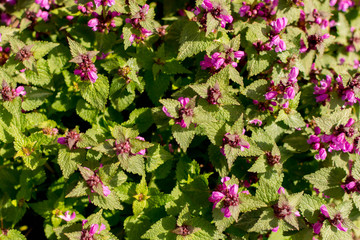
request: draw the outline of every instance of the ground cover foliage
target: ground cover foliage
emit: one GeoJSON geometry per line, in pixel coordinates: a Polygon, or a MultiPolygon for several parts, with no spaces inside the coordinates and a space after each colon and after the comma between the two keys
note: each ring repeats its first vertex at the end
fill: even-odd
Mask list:
{"type": "Polygon", "coordinates": [[[359,72],[360,24],[359,6],[351,0],[246,0],[147,1],[143,0],[3,0],[0,4],[0,80],[1,84],[0,121],[0,239],[97,239],[327,239],[356,239],[360,237],[360,76],[359,72]]]}

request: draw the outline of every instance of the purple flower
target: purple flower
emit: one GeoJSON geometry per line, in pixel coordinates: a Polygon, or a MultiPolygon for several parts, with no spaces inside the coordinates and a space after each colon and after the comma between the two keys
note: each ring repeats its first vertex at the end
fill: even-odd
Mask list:
{"type": "Polygon", "coordinates": [[[94,18],[88,21],[88,26],[92,28],[93,31],[97,31],[97,27],[99,24],[99,20],[98,18],[94,18]]]}
{"type": "Polygon", "coordinates": [[[273,37],[270,41],[270,47],[275,46],[275,52],[281,52],[285,50],[286,50],[286,45],[284,41],[277,35],[273,37]]]}
{"type": "Polygon", "coordinates": [[[228,185],[228,186],[224,183],[230,179],[229,177],[224,177],[226,178],[222,178],[222,184],[217,186],[217,191],[213,191],[211,196],[209,197],[209,201],[214,203],[213,208],[214,209],[219,202],[222,201],[223,203],[221,210],[222,213],[224,213],[224,217],[228,218],[232,215],[231,214],[229,207],[232,206],[236,206],[239,204],[238,191],[238,185],[236,184],[228,185]]]}
{"type": "Polygon", "coordinates": [[[184,117],[192,117],[193,115],[193,109],[188,106],[185,106],[189,103],[190,99],[188,98],[179,97],[178,100],[180,102],[181,106],[179,110],[178,111],[179,117],[177,118],[175,118],[170,114],[165,106],[163,106],[162,110],[168,117],[176,119],[175,120],[175,124],[179,124],[182,128],[186,128],[187,126],[186,122],[184,121],[184,117]]]}
{"type": "Polygon", "coordinates": [[[80,139],[80,134],[75,130],[74,130],[67,132],[67,133],[65,137],[59,137],[57,140],[58,143],[64,145],[66,145],[70,150],[75,149],[77,148],[76,144],[80,139]]]}
{"type": "Polygon", "coordinates": [[[245,52],[243,51],[235,51],[234,53],[234,57],[239,60],[245,56],[245,52]]]}
{"type": "Polygon", "coordinates": [[[100,232],[106,229],[106,228],[105,224],[101,224],[100,229],[98,224],[91,224],[90,228],[88,229],[84,229],[84,225],[89,221],[85,219],[82,222],[83,229],[81,233],[81,238],[79,239],[84,240],[93,239],[93,236],[96,234],[100,234],[100,232]]]}
{"type": "Polygon", "coordinates": [[[98,77],[97,74],[97,70],[94,64],[91,59],[96,56],[97,52],[88,52],[87,54],[83,54],[76,57],[71,60],[70,62],[74,62],[78,64],[78,67],[74,70],[74,74],[80,76],[83,81],[89,80],[91,83],[95,83],[98,77]]]}
{"type": "Polygon", "coordinates": [[[69,211],[66,211],[64,215],[59,215],[58,217],[68,222],[72,220],[76,217],[76,213],[74,211],[70,216],[69,211]]]}
{"type": "Polygon", "coordinates": [[[41,5],[39,6],[48,10],[50,9],[50,4],[49,0],[35,0],[35,3],[41,5]]]}
{"type": "Polygon", "coordinates": [[[279,18],[274,21],[273,20],[270,24],[276,33],[279,33],[280,32],[286,27],[288,20],[286,17],[282,17],[284,18],[279,18]]]}
{"type": "Polygon", "coordinates": [[[110,7],[115,4],[115,0],[94,0],[96,7],[97,8],[102,5],[103,6],[108,6],[110,7]]]}
{"type": "Polygon", "coordinates": [[[277,192],[279,194],[285,194],[285,191],[284,187],[280,187],[277,192]]]}
{"type": "Polygon", "coordinates": [[[316,222],[313,226],[314,233],[316,234],[320,234],[320,231],[322,227],[324,221],[327,220],[334,226],[337,227],[338,230],[346,232],[349,229],[347,228],[342,226],[342,224],[344,220],[341,216],[340,213],[335,214],[335,215],[332,219],[330,216],[327,208],[326,205],[322,205],[320,208],[321,215],[320,216],[320,220],[316,222]]]}
{"type": "Polygon", "coordinates": [[[19,95],[25,96],[27,93],[24,88],[23,86],[20,86],[16,88],[15,91],[15,96],[21,96],[19,95]]]}
{"type": "Polygon", "coordinates": [[[322,159],[320,160],[325,160],[327,156],[327,152],[326,152],[325,148],[321,148],[319,151],[319,152],[320,153],[315,155],[315,159],[319,160],[322,159]]]}
{"type": "Polygon", "coordinates": [[[322,227],[323,223],[319,221],[317,221],[313,226],[313,230],[315,234],[320,234],[320,231],[322,227]]]}
{"type": "Polygon", "coordinates": [[[270,230],[273,232],[277,232],[279,228],[279,226],[276,227],[270,230]]]}
{"type": "Polygon", "coordinates": [[[266,100],[270,100],[276,98],[277,94],[277,92],[276,91],[273,91],[269,92],[265,94],[265,98],[266,100]]]}
{"type": "Polygon", "coordinates": [[[297,81],[297,77],[299,73],[299,69],[297,67],[293,67],[290,71],[290,72],[288,76],[288,80],[292,82],[296,82],[297,81]]]}
{"type": "Polygon", "coordinates": [[[284,95],[284,99],[294,99],[295,95],[295,91],[293,87],[288,87],[286,90],[285,94],[284,95]]]}
{"type": "Polygon", "coordinates": [[[210,11],[213,9],[213,5],[210,0],[204,0],[201,6],[202,8],[207,10],[210,11]]]}
{"type": "MultiPolygon", "coordinates": [[[[143,149],[138,152],[135,154],[141,155],[145,155],[146,153],[146,149],[143,149]]],[[[143,137],[139,136],[138,136],[135,138],[142,141],[146,141],[145,140],[143,137]]]]}
{"type": "Polygon", "coordinates": [[[248,4],[247,6],[245,2],[243,2],[243,5],[239,10],[240,17],[242,17],[246,16],[247,12],[250,10],[250,6],[248,4]]]}
{"type": "Polygon", "coordinates": [[[45,11],[43,11],[40,9],[39,9],[36,15],[36,17],[38,17],[42,18],[45,22],[49,20],[49,12],[45,11]]]}
{"type": "Polygon", "coordinates": [[[258,119],[252,119],[254,120],[250,120],[249,123],[252,124],[260,126],[262,125],[262,121],[258,119]]]}

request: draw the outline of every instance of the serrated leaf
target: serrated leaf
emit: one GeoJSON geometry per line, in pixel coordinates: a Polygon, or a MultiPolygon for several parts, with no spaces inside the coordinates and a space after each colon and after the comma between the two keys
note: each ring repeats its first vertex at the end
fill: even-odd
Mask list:
{"type": "Polygon", "coordinates": [[[62,171],[64,178],[66,179],[73,173],[77,170],[77,166],[82,163],[85,159],[85,151],[84,149],[80,149],[70,150],[66,148],[60,148],[58,154],[58,158],[57,160],[60,167],[62,171]]]}
{"type": "Polygon", "coordinates": [[[95,194],[90,194],[89,199],[93,204],[103,209],[113,210],[117,209],[118,210],[122,210],[123,208],[124,207],[120,204],[120,200],[114,191],[110,191],[112,192],[107,196],[105,198],[105,196],[94,193],[95,194]]]}
{"type": "Polygon", "coordinates": [[[183,150],[185,153],[195,135],[195,128],[193,124],[192,124],[187,128],[183,128],[179,125],[178,124],[174,124],[172,127],[172,131],[173,135],[177,142],[183,150]]]}
{"type": "Polygon", "coordinates": [[[71,54],[73,58],[74,58],[80,55],[84,54],[88,53],[87,52],[86,48],[80,45],[80,44],[73,40],[68,37],[67,39],[69,44],[71,54]]]}
{"type": "Polygon", "coordinates": [[[161,219],[151,226],[151,229],[147,230],[147,231],[142,237],[142,238],[147,239],[152,239],[156,240],[167,239],[171,240],[171,239],[175,240],[176,238],[176,234],[172,232],[176,227],[176,221],[175,217],[171,216],[167,216],[167,217],[161,219]]]}
{"type": "Polygon", "coordinates": [[[22,109],[24,109],[26,111],[30,111],[35,109],[41,105],[42,105],[45,100],[54,93],[45,89],[38,88],[34,87],[25,87],[26,94],[26,98],[25,99],[22,103],[22,109]]]}
{"type": "Polygon", "coordinates": [[[199,29],[198,25],[194,22],[188,22],[184,27],[181,33],[180,42],[181,44],[179,49],[179,53],[177,57],[178,60],[183,60],[188,57],[190,57],[199,53],[206,50],[213,44],[211,40],[206,39],[205,34],[204,32],[200,32],[199,29]]]}
{"type": "Polygon", "coordinates": [[[82,180],[80,181],[79,181],[77,185],[76,185],[74,189],[72,189],[70,193],[69,193],[65,196],[66,198],[71,197],[80,197],[85,196],[87,195],[87,191],[89,188],[86,182],[82,180]]]}
{"type": "Polygon", "coordinates": [[[165,162],[169,160],[173,157],[172,154],[171,154],[163,148],[160,144],[156,144],[156,145],[152,147],[147,150],[148,151],[147,154],[149,157],[146,163],[146,168],[148,172],[152,172],[165,162]]]}
{"type": "Polygon", "coordinates": [[[85,82],[83,82],[79,83],[79,86],[82,97],[94,107],[103,111],[104,111],[107,100],[109,93],[109,83],[107,77],[104,76],[99,74],[97,79],[95,83],[85,82]]]}
{"type": "Polygon", "coordinates": [[[264,80],[258,80],[253,82],[248,86],[247,86],[243,92],[243,94],[252,99],[260,101],[265,101],[265,97],[264,95],[269,85],[268,81],[264,80]]]}
{"type": "Polygon", "coordinates": [[[33,52],[34,56],[35,59],[39,59],[43,57],[47,54],[53,49],[58,46],[59,46],[59,43],[48,42],[40,41],[35,41],[37,42],[33,42],[33,46],[31,50],[33,52]]]}
{"type": "Polygon", "coordinates": [[[314,187],[325,193],[327,195],[332,197],[339,198],[343,196],[344,195],[344,191],[340,186],[343,180],[346,176],[346,174],[345,170],[341,168],[330,167],[326,168],[322,168],[314,173],[307,175],[303,177],[315,186],[314,187]]]}

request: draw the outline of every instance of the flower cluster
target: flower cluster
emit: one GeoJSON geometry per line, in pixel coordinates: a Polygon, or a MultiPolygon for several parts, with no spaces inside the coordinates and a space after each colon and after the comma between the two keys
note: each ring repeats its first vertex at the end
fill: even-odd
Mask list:
{"type": "MultiPolygon", "coordinates": [[[[114,145],[114,150],[116,151],[116,155],[124,154],[128,154],[132,156],[137,155],[145,155],[146,153],[146,149],[143,149],[136,153],[132,153],[131,150],[131,145],[129,139],[124,140],[126,141],[121,141],[115,140],[114,145]]],[[[142,141],[145,141],[144,137],[138,136],[135,138],[142,141]]]]}
{"type": "Polygon", "coordinates": [[[20,86],[15,89],[11,88],[5,80],[4,79],[2,83],[1,96],[3,101],[11,101],[15,98],[19,96],[23,96],[26,95],[26,92],[23,86],[20,86]]]}
{"type": "Polygon", "coordinates": [[[360,92],[360,74],[356,74],[349,82],[347,86],[344,85],[341,75],[336,77],[336,83],[332,84],[332,79],[330,75],[326,75],[326,79],[320,80],[320,86],[315,85],[314,90],[314,95],[316,95],[316,102],[320,102],[324,104],[331,100],[330,93],[336,90],[339,97],[344,101],[344,106],[349,105],[351,106],[359,102],[359,98],[355,96],[360,92]]]}
{"type": "Polygon", "coordinates": [[[221,211],[227,219],[231,216],[231,212],[229,208],[231,206],[237,206],[239,203],[238,188],[240,187],[236,184],[228,185],[228,186],[224,183],[230,180],[230,178],[229,177],[225,177],[221,179],[222,184],[218,185],[216,191],[213,191],[211,196],[209,197],[209,201],[213,203],[213,210],[219,202],[222,202],[222,206],[221,211]]]}
{"type": "MultiPolygon", "coordinates": [[[[231,24],[233,21],[233,17],[222,7],[220,3],[213,1],[215,2],[213,2],[209,0],[204,0],[201,6],[205,11],[203,17],[198,21],[202,24],[204,29],[206,29],[206,18],[208,13],[209,13],[216,19],[220,21],[220,27],[225,28],[227,23],[231,24]]],[[[197,15],[200,13],[200,9],[198,8],[193,12],[197,15]]]]}
{"type": "Polygon", "coordinates": [[[86,54],[82,54],[72,59],[71,62],[77,63],[78,67],[74,70],[74,74],[80,76],[81,80],[85,81],[90,80],[91,83],[95,83],[98,77],[97,74],[97,69],[91,59],[98,53],[96,52],[91,51],[93,52],[89,52],[86,54]]]}
{"type": "Polygon", "coordinates": [[[290,72],[287,79],[283,81],[279,81],[281,82],[275,86],[274,81],[270,81],[270,86],[267,90],[267,94],[266,92],[265,97],[266,100],[270,100],[272,105],[275,106],[277,105],[277,102],[280,103],[283,108],[288,108],[289,104],[289,99],[294,99],[295,96],[299,89],[297,82],[297,77],[299,73],[299,69],[297,67],[293,67],[290,72]]]}
{"type": "MultiPolygon", "coordinates": [[[[231,147],[236,148],[240,148],[241,151],[244,151],[246,147],[246,149],[248,149],[250,148],[250,144],[242,138],[237,134],[234,134],[226,133],[223,138],[222,143],[222,148],[221,146],[220,151],[225,157],[225,145],[229,145],[231,147]]],[[[243,129],[242,135],[246,134],[245,133],[245,129],[243,129]]]]}
{"type": "Polygon", "coordinates": [[[126,18],[125,21],[127,23],[131,24],[133,29],[139,31],[139,34],[132,34],[129,39],[132,44],[134,41],[139,42],[141,42],[151,35],[152,35],[152,32],[150,30],[143,27],[142,27],[140,23],[146,21],[146,15],[148,14],[149,10],[149,5],[147,4],[143,5],[145,6],[139,7],[139,11],[130,18],[126,18]]]}
{"type": "Polygon", "coordinates": [[[70,216],[70,211],[66,211],[64,215],[59,215],[57,216],[67,222],[71,221],[71,220],[75,219],[76,215],[76,214],[74,211],[70,216]]]}
{"type": "MultiPolygon", "coordinates": [[[[95,171],[94,173],[93,171],[93,175],[87,176],[89,175],[83,175],[84,178],[92,193],[93,192],[97,192],[93,189],[98,188],[102,188],[102,192],[106,198],[111,192],[110,189],[104,184],[103,183],[100,178],[95,171]]],[[[90,170],[89,168],[84,167],[85,169],[90,170]]]]}
{"type": "Polygon", "coordinates": [[[342,231],[346,232],[348,229],[342,225],[344,221],[344,219],[342,218],[340,213],[335,214],[335,215],[332,219],[330,216],[327,207],[324,205],[323,204],[320,208],[320,212],[319,219],[313,226],[313,230],[315,234],[319,234],[325,220],[327,220],[334,226],[339,230],[342,231]]]}
{"type": "Polygon", "coordinates": [[[215,73],[226,67],[229,64],[235,68],[238,66],[238,63],[233,60],[237,59],[240,60],[245,56],[245,52],[243,51],[235,51],[231,48],[229,48],[224,52],[223,53],[217,52],[213,53],[210,57],[206,55],[204,56],[204,60],[200,62],[201,69],[206,70],[204,69],[209,69],[210,73],[215,73]]]}
{"type": "Polygon", "coordinates": [[[68,132],[67,133],[65,137],[61,137],[57,139],[57,142],[60,144],[67,146],[70,150],[75,149],[77,149],[76,143],[80,140],[80,135],[76,130],[72,130],[68,132]]]}
{"type": "Polygon", "coordinates": [[[81,232],[81,236],[80,239],[83,240],[91,240],[95,238],[93,236],[96,234],[100,234],[100,232],[106,229],[106,226],[103,224],[101,224],[100,228],[98,224],[91,224],[90,228],[88,229],[84,229],[84,225],[89,221],[85,219],[85,220],[82,221],[82,224],[83,228],[81,232]]]}
{"type": "Polygon", "coordinates": [[[88,26],[92,28],[93,31],[103,32],[108,31],[112,28],[116,27],[114,18],[119,16],[122,14],[115,11],[108,11],[106,15],[105,13],[105,16],[101,14],[101,15],[95,12],[92,12],[92,16],[95,17],[88,21],[88,26]]]}
{"type": "Polygon", "coordinates": [[[334,149],[336,151],[349,152],[355,152],[359,154],[358,143],[359,137],[356,137],[358,133],[357,129],[352,125],[356,122],[351,117],[346,124],[337,126],[333,129],[333,133],[329,135],[327,134],[320,135],[321,131],[320,127],[315,127],[315,135],[311,135],[307,141],[308,143],[312,145],[312,149],[320,151],[315,157],[318,161],[319,159],[325,160],[327,156],[327,151],[331,153],[334,149]]]}
{"type": "Polygon", "coordinates": [[[276,14],[276,10],[275,9],[278,5],[278,0],[266,0],[259,3],[257,3],[253,6],[249,5],[245,2],[242,3],[242,7],[240,7],[239,11],[240,17],[245,17],[252,18],[261,17],[265,20],[272,18],[270,17],[276,14]]]}
{"type": "Polygon", "coordinates": [[[177,100],[180,102],[181,106],[178,110],[178,116],[179,117],[175,118],[170,114],[165,106],[163,106],[162,110],[168,117],[176,119],[175,120],[175,124],[179,124],[182,128],[187,128],[190,123],[191,123],[191,119],[194,113],[193,111],[193,107],[189,105],[190,100],[189,98],[185,98],[181,97],[177,100]],[[189,119],[188,124],[185,120],[185,118],[189,119]]]}
{"type": "Polygon", "coordinates": [[[282,30],[286,27],[288,20],[286,17],[282,17],[284,18],[279,18],[274,21],[273,20],[270,24],[272,28],[272,31],[270,31],[270,42],[268,46],[271,48],[274,46],[275,46],[275,52],[281,52],[286,50],[286,46],[285,42],[281,39],[279,35],[282,30]]]}
{"type": "Polygon", "coordinates": [[[347,10],[351,7],[355,6],[355,3],[351,0],[330,0],[330,6],[336,6],[334,5],[338,4],[338,10],[340,11],[347,12],[347,10]]]}

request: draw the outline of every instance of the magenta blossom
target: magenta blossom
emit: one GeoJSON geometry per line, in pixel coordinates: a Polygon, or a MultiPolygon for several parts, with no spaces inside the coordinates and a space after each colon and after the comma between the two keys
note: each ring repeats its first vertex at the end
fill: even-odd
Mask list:
{"type": "Polygon", "coordinates": [[[19,96],[24,96],[28,93],[25,90],[23,86],[20,86],[15,89],[10,86],[3,80],[2,85],[1,92],[1,96],[3,101],[11,101],[14,99],[19,96]]]}
{"type": "Polygon", "coordinates": [[[97,8],[101,6],[102,4],[102,6],[106,6],[110,7],[114,5],[115,4],[115,0],[94,0],[96,7],[97,8]]]}
{"type": "Polygon", "coordinates": [[[232,215],[231,214],[229,207],[232,206],[237,206],[239,203],[238,189],[238,185],[236,184],[228,185],[228,186],[224,183],[229,180],[231,179],[229,177],[225,177],[221,179],[222,184],[217,186],[217,191],[213,191],[211,196],[209,197],[209,201],[213,203],[213,209],[215,208],[218,203],[222,201],[223,203],[221,210],[222,213],[224,213],[224,217],[228,218],[232,215]]]}
{"type": "Polygon", "coordinates": [[[286,27],[288,20],[286,17],[282,17],[284,18],[279,18],[274,21],[273,20],[270,24],[277,35],[279,33],[286,27]]]}
{"type": "Polygon", "coordinates": [[[41,5],[39,6],[48,10],[50,9],[50,5],[52,2],[52,0],[35,0],[35,3],[41,5]]]}
{"type": "Polygon", "coordinates": [[[344,219],[342,218],[340,213],[335,214],[335,215],[332,219],[330,216],[327,208],[326,205],[322,205],[320,208],[320,213],[319,219],[313,226],[313,230],[315,234],[319,234],[325,220],[327,220],[334,226],[339,230],[345,232],[349,229],[341,225],[344,223],[344,219]]]}
{"type": "Polygon", "coordinates": [[[250,120],[249,123],[252,124],[260,126],[262,125],[262,121],[258,119],[252,119],[254,120],[250,120]]]}
{"type": "Polygon", "coordinates": [[[82,221],[82,224],[83,228],[81,234],[81,240],[85,240],[94,239],[93,236],[96,234],[100,234],[100,232],[106,229],[106,228],[105,224],[101,224],[100,228],[98,224],[91,224],[90,228],[88,229],[84,229],[84,225],[89,221],[85,219],[85,220],[82,221]]]}
{"type": "Polygon", "coordinates": [[[76,217],[76,213],[74,211],[70,216],[69,211],[66,211],[64,215],[59,215],[58,217],[68,222],[72,220],[76,217]]]}
{"type": "Polygon", "coordinates": [[[97,170],[95,171],[93,171],[86,167],[80,167],[79,165],[80,172],[86,182],[92,193],[97,192],[99,195],[101,191],[106,198],[111,192],[109,188],[104,184],[103,183],[100,178],[97,174],[97,170]]]}
{"type": "Polygon", "coordinates": [[[98,77],[97,74],[97,69],[91,59],[96,56],[97,52],[96,51],[92,51],[85,54],[83,54],[78,56],[74,58],[70,61],[78,64],[78,67],[74,70],[74,74],[80,76],[83,81],[89,80],[91,83],[95,83],[98,77]]]}
{"type": "MultiPolygon", "coordinates": [[[[165,106],[163,106],[162,110],[168,117],[176,119],[175,120],[175,124],[178,124],[183,128],[189,127],[185,120],[185,118],[189,118],[191,119],[193,115],[193,107],[188,105],[188,104],[190,101],[190,99],[188,98],[179,97],[178,100],[180,102],[181,106],[178,112],[179,117],[177,118],[174,117],[170,114],[165,106]]],[[[190,122],[191,124],[191,121],[190,122]]]]}

